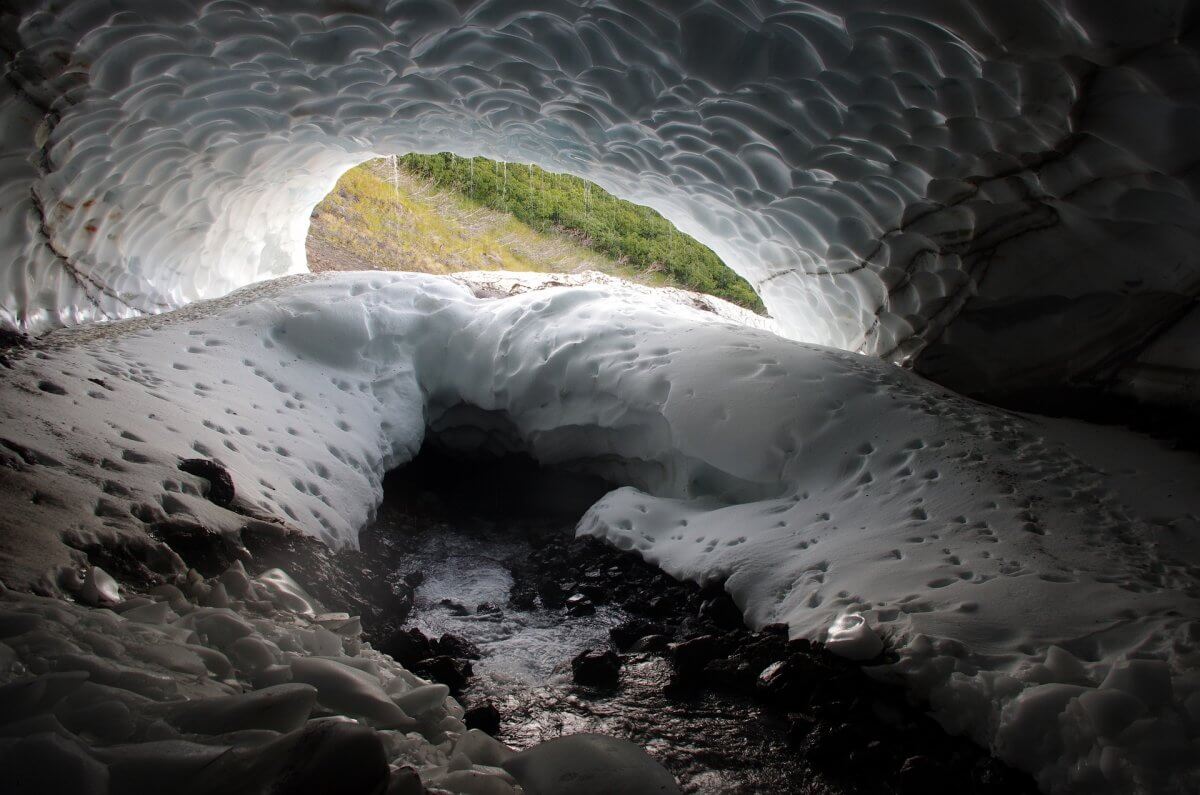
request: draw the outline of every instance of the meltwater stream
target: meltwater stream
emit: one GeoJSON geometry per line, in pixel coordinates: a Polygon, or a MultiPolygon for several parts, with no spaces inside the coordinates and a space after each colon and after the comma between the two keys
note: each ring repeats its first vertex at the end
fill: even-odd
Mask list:
{"type": "Polygon", "coordinates": [[[801,641],[790,643],[769,631],[745,631],[733,602],[721,591],[678,582],[638,557],[591,538],[575,539],[574,526],[589,504],[607,491],[609,484],[535,466],[521,457],[457,459],[428,445],[412,463],[388,476],[376,520],[362,532],[359,571],[380,574],[406,596],[390,622],[375,614],[373,643],[424,675],[450,685],[468,709],[490,704],[500,713],[498,739],[519,750],[569,733],[592,732],[627,739],[643,747],[675,776],[686,793],[836,793],[953,792],[965,795],[1011,795],[1035,791],[1031,781],[1009,769],[966,739],[950,737],[898,688],[873,680],[860,668],[801,641]],[[614,649],[609,630],[621,626],[619,684],[600,688],[577,684],[571,662],[581,651],[614,649]],[[705,644],[724,649],[698,663],[705,644]],[[463,678],[468,656],[473,675],[463,678]],[[638,627],[636,645],[628,637],[638,627]]]}
{"type": "Polygon", "coordinates": [[[515,609],[508,603],[513,581],[512,569],[531,551],[529,538],[512,526],[478,520],[465,522],[472,530],[461,526],[423,535],[413,557],[413,566],[424,574],[424,581],[416,588],[412,624],[434,638],[446,632],[469,640],[480,649],[481,657],[475,662],[472,692],[494,694],[518,691],[549,682],[565,685],[571,681],[569,659],[584,648],[607,645],[609,629],[630,617],[618,607],[599,605],[593,615],[565,616],[561,610],[515,609]]]}
{"type": "Polygon", "coordinates": [[[468,706],[490,701],[502,714],[499,739],[518,750],[566,734],[589,731],[626,738],[643,746],[676,776],[685,792],[835,792],[844,791],[802,763],[786,743],[786,724],[751,700],[725,694],[701,693],[685,699],[668,698],[665,692],[672,673],[671,663],[659,655],[625,655],[619,688],[599,691],[574,685],[570,662],[583,649],[609,647],[609,630],[632,616],[618,604],[596,604],[594,613],[574,616],[564,609],[546,609],[539,600],[530,608],[510,603],[516,571],[546,545],[569,545],[579,508],[605,487],[553,480],[557,476],[531,470],[448,463],[426,452],[413,464],[390,475],[385,484],[385,500],[374,523],[363,532],[364,546],[383,540],[405,550],[394,576],[417,582],[408,626],[436,639],[446,632],[473,643],[481,653],[461,697],[468,706]]]}

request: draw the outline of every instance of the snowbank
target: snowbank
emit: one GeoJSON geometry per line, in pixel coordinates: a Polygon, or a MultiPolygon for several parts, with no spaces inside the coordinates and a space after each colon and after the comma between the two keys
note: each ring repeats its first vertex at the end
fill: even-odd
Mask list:
{"type": "MultiPolygon", "coordinates": [[[[1103,470],[1072,454],[1035,421],[970,402],[883,362],[782,339],[645,289],[635,297],[600,287],[555,288],[484,300],[455,280],[412,274],[362,273],[293,279],[154,319],[57,333],[17,361],[0,394],[5,444],[13,466],[0,476],[0,507],[14,526],[2,550],[5,575],[28,583],[49,565],[77,565],[78,557],[49,528],[61,528],[72,548],[103,541],[170,564],[144,527],[186,521],[233,532],[252,516],[280,519],[335,543],[351,543],[379,498],[381,475],[416,452],[427,425],[452,417],[502,416],[520,444],[544,462],[587,468],[626,485],[598,501],[579,529],[635,551],[679,577],[722,580],[753,625],[786,620],[794,635],[842,641],[856,655],[880,635],[901,657],[891,671],[928,699],[945,724],[991,745],[1002,758],[1035,774],[1046,791],[1194,790],[1200,783],[1194,762],[1200,719],[1195,523],[1165,528],[1115,491],[1103,470]],[[215,458],[231,472],[237,493],[232,512],[203,498],[203,482],[176,469],[181,458],[215,458]]],[[[1197,514],[1194,498],[1172,507],[1197,514]]]]}

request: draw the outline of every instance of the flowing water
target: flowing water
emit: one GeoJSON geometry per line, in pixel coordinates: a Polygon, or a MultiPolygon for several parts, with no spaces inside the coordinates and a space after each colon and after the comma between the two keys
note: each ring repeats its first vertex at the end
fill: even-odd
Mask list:
{"type": "MultiPolygon", "coordinates": [[[[574,523],[556,505],[554,522],[539,515],[538,498],[513,490],[512,483],[458,472],[456,482],[468,488],[438,493],[439,477],[399,472],[389,478],[385,500],[374,526],[366,532],[402,535],[407,552],[402,575],[420,571],[424,578],[414,593],[414,608],[408,623],[434,638],[448,632],[473,642],[482,653],[463,696],[468,703],[492,702],[502,713],[501,740],[518,749],[565,734],[587,731],[620,736],[641,744],[675,774],[686,792],[837,792],[800,761],[785,742],[786,726],[751,700],[709,692],[684,700],[664,696],[672,665],[660,656],[625,655],[619,689],[601,692],[574,685],[569,660],[586,648],[607,647],[609,629],[630,617],[619,606],[599,605],[592,615],[572,616],[564,610],[520,609],[508,604],[514,565],[525,561],[550,532],[569,536],[574,523]],[[524,516],[496,515],[496,495],[511,503],[516,494],[524,516]]],[[[531,483],[546,495],[561,497],[565,490],[561,484],[531,483]]]]}

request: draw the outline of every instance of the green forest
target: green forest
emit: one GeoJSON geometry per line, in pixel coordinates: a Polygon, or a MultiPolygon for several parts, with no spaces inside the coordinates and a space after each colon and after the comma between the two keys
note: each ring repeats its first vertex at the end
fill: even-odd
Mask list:
{"type": "Polygon", "coordinates": [[[656,211],[612,196],[592,183],[576,177],[546,171],[536,166],[502,163],[482,158],[464,158],[448,153],[426,155],[410,154],[398,159],[403,169],[429,180],[441,188],[456,191],[474,203],[509,214],[535,229],[560,231],[575,237],[580,243],[642,273],[660,273],[673,283],[692,290],[715,295],[760,313],[766,310],[749,284],[725,265],[713,251],[678,230],[656,211]]]}

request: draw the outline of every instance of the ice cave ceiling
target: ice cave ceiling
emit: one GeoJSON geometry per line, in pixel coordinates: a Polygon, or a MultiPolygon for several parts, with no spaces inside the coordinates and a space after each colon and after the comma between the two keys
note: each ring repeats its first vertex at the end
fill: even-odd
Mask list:
{"type": "Polygon", "coordinates": [[[191,2],[180,0],[14,0],[0,14],[5,79],[0,84],[0,238],[4,324],[29,330],[165,310],[271,276],[303,271],[308,212],[349,165],[379,154],[441,150],[525,162],[590,178],[616,194],[651,205],[714,249],[755,286],[791,336],[914,364],[929,376],[969,392],[998,393],[1095,380],[1165,402],[1194,394],[1200,359],[1184,342],[1200,325],[1196,140],[1200,139],[1200,64],[1196,6],[1186,0],[888,0],[654,0],[458,0],[286,0],[191,2]]]}

